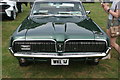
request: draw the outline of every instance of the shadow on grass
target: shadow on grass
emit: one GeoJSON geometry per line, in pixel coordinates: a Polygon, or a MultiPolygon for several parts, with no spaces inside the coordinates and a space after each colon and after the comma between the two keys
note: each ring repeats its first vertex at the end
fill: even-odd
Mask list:
{"type": "Polygon", "coordinates": [[[105,75],[103,74],[108,74],[110,68],[111,69],[112,69],[111,66],[110,66],[106,64],[106,66],[103,62],[103,64],[101,63],[98,65],[88,65],[88,64],[81,61],[74,61],[70,62],[70,65],[66,66],[53,66],[49,65],[52,64],[48,61],[44,62],[37,62],[33,63],[29,66],[25,67],[18,67],[22,70],[24,70],[25,68],[26,72],[24,75],[27,79],[27,77],[37,78],[35,77],[40,78],[98,78],[107,76],[109,75],[105,75]],[[98,74],[95,74],[96,73],[98,74]]]}

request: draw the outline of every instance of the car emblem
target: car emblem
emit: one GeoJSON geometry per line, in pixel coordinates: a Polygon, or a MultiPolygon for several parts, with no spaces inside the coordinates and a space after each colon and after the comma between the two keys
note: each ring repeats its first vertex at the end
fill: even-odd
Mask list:
{"type": "Polygon", "coordinates": [[[62,43],[58,43],[57,47],[58,45],[58,52],[63,52],[63,44],[62,43]]]}
{"type": "Polygon", "coordinates": [[[29,45],[21,45],[21,50],[30,50],[31,48],[31,46],[29,45]]]}

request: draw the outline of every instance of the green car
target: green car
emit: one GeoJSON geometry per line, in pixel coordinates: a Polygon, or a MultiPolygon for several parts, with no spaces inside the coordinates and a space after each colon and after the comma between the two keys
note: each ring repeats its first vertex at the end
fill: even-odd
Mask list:
{"type": "Polygon", "coordinates": [[[110,44],[109,39],[105,32],[89,17],[86,15],[90,12],[86,11],[85,11],[84,7],[80,1],[78,0],[36,0],[34,3],[31,11],[27,18],[23,21],[13,34],[11,37],[9,49],[12,55],[18,59],[20,66],[25,66],[29,64],[30,62],[35,61],[50,61],[52,66],[53,65],[69,65],[71,61],[82,60],[91,64],[98,64],[101,59],[106,56],[107,56],[110,50],[110,44]]]}

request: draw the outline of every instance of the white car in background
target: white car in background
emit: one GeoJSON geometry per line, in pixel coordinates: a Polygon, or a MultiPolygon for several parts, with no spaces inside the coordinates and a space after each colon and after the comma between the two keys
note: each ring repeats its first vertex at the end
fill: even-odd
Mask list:
{"type": "Polygon", "coordinates": [[[0,15],[1,15],[3,16],[1,17],[6,16],[8,17],[12,20],[16,19],[16,15],[18,12],[17,6],[17,2],[15,1],[6,0],[2,0],[1,2],[0,0],[0,15]]]}

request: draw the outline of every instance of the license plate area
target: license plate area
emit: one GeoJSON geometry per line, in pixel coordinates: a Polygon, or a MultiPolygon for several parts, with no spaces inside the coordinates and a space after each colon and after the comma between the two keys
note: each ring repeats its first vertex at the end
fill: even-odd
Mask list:
{"type": "Polygon", "coordinates": [[[51,65],[69,65],[69,59],[51,59],[51,65]]]}

